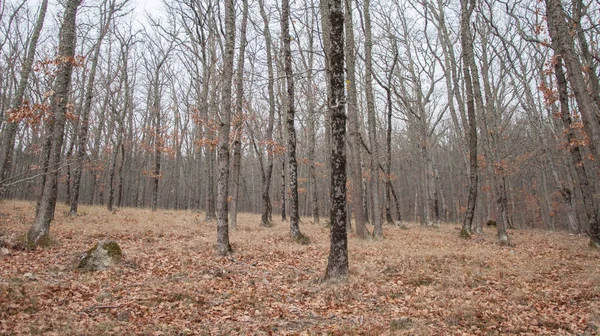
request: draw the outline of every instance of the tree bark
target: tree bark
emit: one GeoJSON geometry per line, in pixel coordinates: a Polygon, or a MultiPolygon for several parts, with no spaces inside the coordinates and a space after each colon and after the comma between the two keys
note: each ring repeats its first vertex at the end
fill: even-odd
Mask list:
{"type": "Polygon", "coordinates": [[[361,163],[361,151],[359,127],[359,122],[357,110],[357,105],[356,70],[354,26],[353,24],[352,13],[353,0],[346,0],[345,9],[345,17],[344,21],[345,27],[345,52],[347,83],[347,106],[349,137],[348,146],[350,154],[350,163],[352,174],[352,183],[353,189],[352,200],[355,219],[355,227],[357,236],[362,239],[367,238],[369,234],[366,224],[366,218],[363,203],[364,202],[363,175],[361,163]]]}
{"type": "Polygon", "coordinates": [[[232,250],[229,241],[228,212],[228,198],[229,166],[230,162],[229,149],[230,121],[232,105],[232,90],[233,64],[235,41],[235,9],[233,0],[225,0],[225,49],[223,69],[221,96],[222,98],[222,108],[219,123],[218,152],[218,170],[217,193],[217,251],[219,255],[228,255],[232,250]]]}
{"type": "Polygon", "coordinates": [[[344,110],[345,99],[344,94],[344,14],[342,8],[341,0],[329,0],[328,13],[330,25],[330,40],[331,44],[327,66],[330,86],[328,101],[328,107],[330,111],[332,125],[331,168],[332,175],[331,182],[331,208],[330,219],[331,223],[330,244],[330,251],[324,279],[334,278],[338,279],[346,277],[348,273],[348,246],[346,226],[347,215],[346,204],[346,118],[344,110]]]}
{"type": "Polygon", "coordinates": [[[238,203],[240,184],[239,184],[241,164],[241,143],[242,129],[244,121],[243,108],[243,102],[244,88],[243,84],[244,76],[244,65],[246,42],[246,33],[248,18],[248,0],[242,0],[243,6],[242,21],[240,31],[240,44],[237,67],[236,84],[236,100],[235,105],[234,128],[232,179],[232,199],[231,203],[230,228],[235,229],[237,228],[238,203]]]}
{"type": "Polygon", "coordinates": [[[50,223],[54,215],[58,191],[58,168],[61,162],[61,155],[66,119],[66,115],[73,67],[76,42],[76,14],[81,0],[69,0],[66,5],[62,24],[59,32],[60,36],[59,43],[59,62],[51,105],[54,116],[49,122],[53,124],[51,142],[49,150],[48,161],[49,172],[45,179],[39,204],[40,204],[35,220],[27,235],[28,244],[32,246],[47,242],[50,228],[50,223]]]}
{"type": "Polygon", "coordinates": [[[272,41],[269,26],[269,22],[268,17],[264,8],[264,1],[260,0],[260,11],[263,21],[266,50],[267,67],[268,77],[267,87],[269,103],[269,111],[267,128],[265,137],[266,139],[266,149],[267,155],[266,166],[262,175],[262,207],[261,226],[266,227],[271,226],[272,210],[272,206],[270,196],[270,191],[274,161],[274,145],[273,132],[275,116],[275,102],[274,79],[272,48],[272,41]]]}
{"type": "Polygon", "coordinates": [[[371,180],[371,192],[373,201],[372,214],[374,229],[374,237],[378,239],[383,238],[380,197],[379,169],[379,147],[377,139],[377,122],[373,92],[372,78],[373,74],[372,63],[372,47],[373,43],[372,38],[370,12],[370,0],[364,0],[364,7],[365,43],[365,85],[369,134],[369,139],[371,150],[370,162],[371,180]]]}
{"type": "Polygon", "coordinates": [[[295,128],[294,85],[290,39],[291,40],[289,25],[290,17],[290,11],[289,0],[282,0],[282,16],[281,20],[283,45],[284,69],[287,86],[286,85],[287,101],[286,121],[287,137],[288,168],[290,192],[290,231],[291,237],[295,240],[301,240],[302,236],[299,226],[299,211],[298,188],[298,171],[296,155],[296,132],[295,128]]]}
{"type": "MultiPolygon", "coordinates": [[[[563,69],[562,57],[557,54],[554,67],[560,104],[561,116],[569,151],[571,155],[572,163],[575,170],[581,192],[586,216],[588,221],[590,241],[590,246],[600,249],[600,236],[599,213],[595,199],[594,201],[595,187],[593,180],[589,177],[583,162],[584,158],[578,143],[573,126],[569,104],[569,97],[567,87],[567,81],[563,69]]],[[[553,48],[556,42],[553,41],[553,48]]]]}
{"type": "Polygon", "coordinates": [[[477,197],[478,185],[477,138],[477,127],[475,113],[474,90],[471,76],[470,63],[474,58],[472,41],[473,39],[470,27],[470,19],[475,5],[474,1],[465,0],[461,0],[461,42],[463,57],[463,71],[465,86],[468,126],[469,162],[469,188],[467,206],[466,212],[460,235],[465,238],[470,238],[472,233],[472,226],[477,197]]]}
{"type": "MultiPolygon", "coordinates": [[[[70,214],[73,216],[77,214],[80,195],[82,171],[83,171],[83,163],[86,152],[86,145],[88,140],[89,122],[94,87],[96,86],[96,75],[102,42],[108,31],[111,20],[115,9],[113,1],[111,4],[106,20],[101,28],[99,36],[94,47],[90,72],[89,74],[82,113],[80,117],[80,125],[78,137],[76,160],[73,175],[72,197],[70,203],[70,214]]],[[[93,194],[92,201],[93,203],[93,194]]]]}

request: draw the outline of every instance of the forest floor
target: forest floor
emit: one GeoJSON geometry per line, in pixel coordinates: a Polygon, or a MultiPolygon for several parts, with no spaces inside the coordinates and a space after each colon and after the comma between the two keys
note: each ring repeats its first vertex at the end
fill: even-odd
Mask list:
{"type": "MultiPolygon", "coordinates": [[[[111,213],[100,207],[80,206],[80,216],[68,217],[66,207],[59,205],[50,231],[55,244],[49,248],[30,251],[11,250],[9,255],[0,256],[0,335],[42,334],[49,335],[283,335],[288,334],[363,335],[600,335],[600,252],[589,250],[585,236],[524,230],[508,232],[517,247],[502,247],[497,244],[494,229],[486,228],[484,234],[468,241],[459,238],[459,225],[445,224],[438,228],[422,228],[409,222],[407,230],[386,225],[384,240],[359,240],[351,233],[349,241],[350,277],[344,282],[322,282],[329,248],[328,229],[304,219],[300,228],[311,240],[310,245],[298,245],[289,238],[287,224],[277,221],[273,228],[260,228],[260,215],[240,214],[238,229],[230,233],[234,253],[226,258],[214,254],[216,223],[204,222],[204,215],[188,211],[124,209],[111,213]],[[107,237],[116,240],[125,254],[124,262],[116,268],[88,274],[73,269],[74,260],[96,242],[107,237]]],[[[4,200],[0,205],[0,236],[9,237],[23,234],[33,221],[34,204],[4,200]]]]}

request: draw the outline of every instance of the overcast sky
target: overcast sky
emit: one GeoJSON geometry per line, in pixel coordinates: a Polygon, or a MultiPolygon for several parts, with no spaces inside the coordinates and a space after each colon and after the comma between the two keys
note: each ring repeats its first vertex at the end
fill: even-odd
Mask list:
{"type": "Polygon", "coordinates": [[[133,0],[136,4],[136,11],[137,11],[141,14],[145,13],[146,11],[153,15],[158,14],[155,12],[162,10],[163,6],[162,5],[162,0],[133,0]]]}

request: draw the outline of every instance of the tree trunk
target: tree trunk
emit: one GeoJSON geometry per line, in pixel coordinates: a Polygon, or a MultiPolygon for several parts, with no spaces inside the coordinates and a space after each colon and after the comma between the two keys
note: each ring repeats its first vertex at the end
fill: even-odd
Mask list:
{"type": "Polygon", "coordinates": [[[373,43],[371,30],[370,7],[370,0],[364,0],[364,7],[365,43],[365,84],[369,134],[369,139],[371,150],[370,162],[371,178],[371,192],[373,201],[372,214],[374,229],[374,237],[378,239],[383,238],[382,220],[381,216],[380,195],[379,170],[379,148],[377,140],[377,132],[375,104],[373,92],[372,78],[373,74],[372,63],[372,47],[373,43]]]}
{"type": "Polygon", "coordinates": [[[235,105],[234,128],[232,180],[232,198],[231,205],[230,228],[237,229],[238,201],[240,188],[239,183],[241,164],[241,143],[242,129],[244,121],[243,110],[242,106],[243,102],[244,89],[243,85],[244,75],[244,64],[246,41],[246,30],[248,18],[248,0],[242,0],[243,6],[243,11],[240,32],[240,46],[237,65],[236,86],[236,100],[235,105]]]}
{"type": "Polygon", "coordinates": [[[461,42],[463,57],[463,71],[465,86],[468,125],[469,161],[469,188],[467,206],[465,217],[460,235],[465,238],[470,238],[472,233],[472,226],[477,196],[478,186],[477,138],[477,129],[475,113],[474,91],[469,63],[474,59],[472,41],[473,39],[470,28],[470,19],[475,5],[475,1],[461,0],[461,42]]]}
{"type": "Polygon", "coordinates": [[[259,0],[261,15],[263,19],[265,41],[266,45],[266,51],[268,78],[267,88],[269,103],[269,114],[266,135],[266,140],[267,162],[262,177],[262,209],[261,226],[267,227],[271,225],[272,210],[272,206],[270,198],[270,190],[274,160],[274,146],[273,133],[275,113],[275,107],[274,76],[272,50],[272,41],[269,26],[269,22],[268,17],[264,8],[264,2],[259,0]]]}
{"type": "MultiPolygon", "coordinates": [[[[568,104],[568,98],[567,85],[562,66],[562,61],[564,60],[569,82],[579,109],[585,132],[589,138],[588,145],[596,161],[600,156],[598,145],[600,135],[598,131],[598,117],[600,109],[594,102],[586,86],[578,56],[574,53],[573,38],[569,31],[568,24],[565,19],[565,13],[560,0],[546,0],[546,9],[549,31],[552,41],[552,48],[555,52],[557,60],[555,67],[564,128],[567,133],[567,139],[581,188],[584,206],[589,225],[590,245],[596,248],[600,248],[600,224],[598,220],[599,213],[594,198],[595,188],[593,180],[589,182],[582,157],[576,157],[580,150],[574,151],[574,146],[576,142],[570,123],[570,112],[568,104]]],[[[599,166],[597,162],[591,161],[597,177],[599,166]]]]}
{"type": "Polygon", "coordinates": [[[364,200],[363,177],[363,173],[361,165],[361,151],[358,114],[357,109],[358,104],[357,99],[356,76],[355,44],[354,29],[352,15],[353,0],[346,0],[345,9],[345,28],[346,38],[345,49],[347,84],[347,105],[349,136],[348,146],[350,154],[350,163],[351,167],[353,192],[352,199],[355,218],[355,226],[357,236],[362,239],[367,238],[369,234],[366,224],[366,218],[363,204],[364,200]]]}
{"type": "Polygon", "coordinates": [[[298,171],[296,155],[296,132],[295,128],[294,85],[293,73],[290,42],[291,38],[289,29],[290,13],[289,0],[282,0],[282,16],[281,20],[283,44],[284,68],[286,81],[287,85],[286,89],[287,93],[287,106],[286,120],[287,138],[288,168],[290,192],[290,233],[293,240],[302,240],[302,236],[299,226],[299,211],[298,188],[298,171]]]}
{"type": "MultiPolygon", "coordinates": [[[[74,216],[77,214],[80,195],[82,171],[86,150],[86,145],[88,140],[89,120],[93,95],[93,90],[96,84],[96,75],[101,48],[102,42],[108,30],[114,10],[114,4],[112,4],[105,22],[104,22],[94,49],[91,66],[84,101],[83,109],[80,118],[80,125],[78,137],[78,141],[76,159],[73,176],[72,196],[70,206],[70,214],[74,216]]],[[[93,194],[92,201],[93,203],[93,194]]]]}
{"type": "Polygon", "coordinates": [[[76,38],[76,13],[81,1],[77,0],[69,0],[66,5],[62,24],[59,32],[60,36],[59,43],[59,63],[54,88],[54,94],[52,98],[51,107],[54,114],[50,121],[53,125],[47,166],[49,170],[44,182],[39,204],[40,204],[35,220],[27,235],[28,243],[33,246],[47,242],[50,228],[50,223],[53,218],[58,191],[58,173],[61,160],[61,155],[66,117],[73,66],[73,60],[75,52],[76,38]]]}
{"type": "MultiPolygon", "coordinates": [[[[599,214],[597,205],[594,199],[595,185],[590,179],[583,163],[584,159],[573,128],[569,105],[569,99],[567,87],[567,81],[564,74],[562,66],[562,58],[557,55],[554,68],[557,81],[557,86],[561,108],[561,117],[568,146],[569,152],[571,153],[572,163],[575,170],[581,192],[586,216],[588,221],[589,229],[588,233],[590,237],[590,246],[600,249],[600,237],[599,214]]],[[[553,47],[555,47],[555,43],[553,40],[553,47]]]]}
{"type": "Polygon", "coordinates": [[[342,9],[341,0],[329,0],[328,13],[330,25],[330,47],[327,65],[330,87],[328,101],[328,106],[332,124],[331,169],[332,176],[331,181],[331,208],[330,219],[331,223],[330,238],[330,251],[324,279],[333,278],[345,278],[348,273],[348,247],[346,222],[347,218],[346,201],[346,153],[345,149],[346,135],[346,117],[344,111],[344,38],[343,34],[344,26],[344,14],[342,9]]]}
{"type": "Polygon", "coordinates": [[[225,50],[222,81],[222,108],[219,123],[218,152],[218,170],[217,193],[217,251],[219,255],[228,255],[232,251],[229,241],[228,212],[228,198],[229,166],[230,162],[229,151],[230,117],[232,106],[232,90],[233,64],[235,41],[235,9],[233,0],[225,0],[225,50]]]}

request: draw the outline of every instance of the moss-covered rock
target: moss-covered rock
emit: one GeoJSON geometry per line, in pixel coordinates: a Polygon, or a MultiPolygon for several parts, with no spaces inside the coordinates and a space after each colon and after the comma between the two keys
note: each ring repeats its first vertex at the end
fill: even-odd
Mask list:
{"type": "Polygon", "coordinates": [[[113,266],[121,262],[123,258],[123,254],[121,249],[117,242],[111,240],[105,241],[104,240],[98,242],[90,249],[81,255],[77,268],[87,271],[99,271],[113,266]]]}

